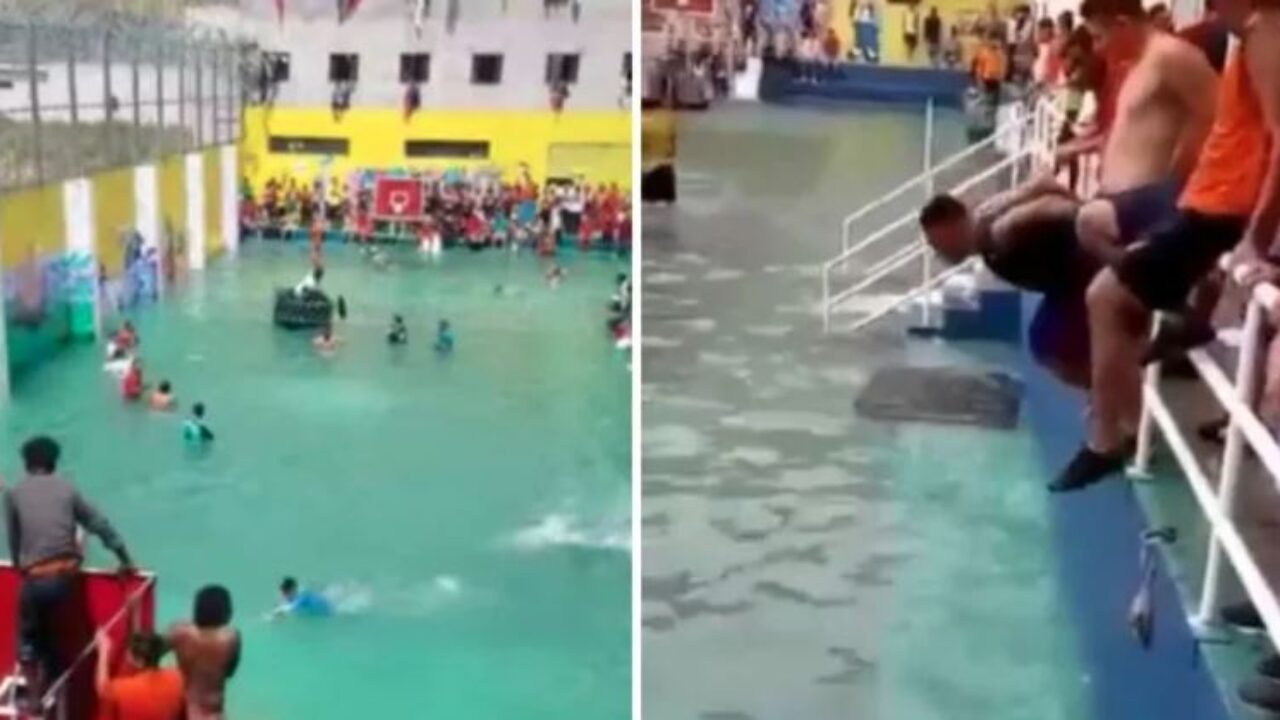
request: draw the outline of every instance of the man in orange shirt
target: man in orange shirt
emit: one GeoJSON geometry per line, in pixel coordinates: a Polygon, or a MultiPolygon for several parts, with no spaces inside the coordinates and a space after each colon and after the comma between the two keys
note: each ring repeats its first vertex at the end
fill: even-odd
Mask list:
{"type": "Polygon", "coordinates": [[[134,633],[129,639],[127,658],[130,667],[137,668],[135,672],[112,678],[110,668],[113,646],[108,632],[100,631],[97,637],[98,657],[95,684],[101,711],[99,717],[103,720],[179,720],[184,706],[184,685],[181,673],[175,668],[160,668],[159,663],[166,650],[164,640],[153,632],[134,633]]]}
{"type": "Polygon", "coordinates": [[[1093,373],[1091,418],[1087,442],[1049,488],[1057,492],[1085,488],[1124,468],[1133,441],[1123,423],[1126,409],[1141,399],[1141,364],[1152,310],[1183,313],[1192,289],[1213,269],[1222,255],[1238,247],[1238,255],[1267,258],[1274,264],[1280,263],[1275,247],[1280,223],[1280,143],[1273,141],[1280,133],[1280,35],[1280,0],[1222,0],[1218,11],[1240,41],[1228,60],[1219,89],[1214,124],[1179,201],[1179,213],[1169,226],[1128,250],[1116,265],[1101,272],[1089,288],[1088,303],[1093,373]]]}

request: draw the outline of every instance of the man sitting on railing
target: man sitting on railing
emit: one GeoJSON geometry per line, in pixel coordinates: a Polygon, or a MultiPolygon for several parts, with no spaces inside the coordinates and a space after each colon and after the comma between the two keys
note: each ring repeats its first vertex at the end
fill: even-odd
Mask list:
{"type": "Polygon", "coordinates": [[[1102,271],[1089,288],[1089,319],[1093,360],[1092,414],[1087,441],[1050,487],[1062,491],[1083,489],[1122,469],[1130,453],[1133,432],[1124,422],[1128,409],[1139,405],[1141,397],[1141,367],[1152,310],[1183,313],[1192,289],[1215,267],[1221,255],[1238,247],[1240,256],[1266,256],[1273,251],[1280,222],[1280,143],[1271,140],[1280,136],[1280,38],[1280,0],[1248,0],[1222,0],[1220,14],[1241,41],[1227,62],[1219,92],[1215,121],[1180,200],[1177,219],[1148,240],[1128,251],[1117,265],[1102,271]]]}
{"type": "Polygon", "coordinates": [[[58,676],[62,669],[56,654],[53,624],[56,613],[71,594],[83,557],[76,533],[78,526],[97,536],[117,557],[123,572],[132,571],[132,561],[124,543],[106,518],[87,502],[71,484],[56,474],[60,452],[59,444],[50,437],[40,436],[26,441],[21,451],[27,475],[5,495],[5,510],[11,560],[22,576],[18,602],[19,642],[19,661],[29,685],[28,700],[42,697],[45,683],[58,676]]]}

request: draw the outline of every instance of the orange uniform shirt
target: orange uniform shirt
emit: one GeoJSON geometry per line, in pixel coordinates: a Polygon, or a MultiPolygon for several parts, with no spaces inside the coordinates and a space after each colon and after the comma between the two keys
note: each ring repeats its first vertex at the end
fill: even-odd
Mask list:
{"type": "Polygon", "coordinates": [[[101,700],[100,720],[177,720],[184,706],[184,687],[182,675],[177,669],[167,668],[141,672],[137,674],[111,680],[101,700]]]}
{"type": "Polygon", "coordinates": [[[1254,92],[1241,47],[1232,50],[1225,66],[1217,100],[1215,121],[1179,202],[1180,207],[1209,215],[1243,217],[1251,216],[1265,179],[1271,143],[1259,101],[1254,92]]]}

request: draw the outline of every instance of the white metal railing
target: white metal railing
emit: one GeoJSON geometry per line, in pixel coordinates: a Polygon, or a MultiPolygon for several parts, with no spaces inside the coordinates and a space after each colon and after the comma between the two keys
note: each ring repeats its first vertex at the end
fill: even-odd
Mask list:
{"type": "MultiPolygon", "coordinates": [[[[910,212],[881,227],[855,243],[851,243],[851,229],[853,223],[917,186],[923,186],[927,194],[933,194],[937,174],[986,149],[1008,144],[1015,148],[1002,159],[948,189],[953,194],[963,193],[1006,172],[1010,172],[1015,186],[1024,163],[1032,168],[1050,168],[1054,166],[1059,130],[1065,117],[1055,100],[1046,97],[1034,103],[1031,112],[1023,112],[987,139],[969,147],[894,189],[845,218],[842,224],[842,249],[840,254],[824,263],[821,274],[823,331],[830,332],[833,312],[872,286],[917,261],[921,263],[921,278],[918,286],[890,298],[878,308],[853,324],[848,330],[858,331],[909,303],[925,298],[921,306],[923,324],[930,324],[932,303],[928,301],[929,291],[941,286],[933,270],[933,254],[921,236],[916,235],[906,244],[862,270],[860,280],[841,290],[835,290],[834,285],[838,274],[846,272],[851,264],[868,250],[917,222],[916,212],[910,212]]],[[[932,125],[932,105],[929,105],[926,135],[926,165],[931,165],[932,125]]],[[[975,269],[977,264],[965,263],[962,270],[953,268],[944,273],[947,279],[975,269]]]]}
{"type": "Polygon", "coordinates": [[[1244,320],[1233,381],[1205,349],[1193,349],[1187,355],[1214,399],[1226,411],[1228,420],[1216,490],[1160,391],[1158,366],[1147,368],[1143,388],[1143,411],[1133,472],[1144,476],[1149,469],[1156,431],[1171,450],[1204,515],[1211,531],[1199,601],[1190,624],[1200,637],[1212,636],[1222,592],[1223,563],[1229,561],[1248,597],[1262,618],[1273,645],[1280,648],[1280,605],[1270,584],[1235,523],[1235,504],[1246,447],[1258,460],[1274,484],[1280,485],[1280,445],[1253,409],[1260,358],[1263,354],[1264,320],[1268,312],[1280,312],[1280,291],[1267,283],[1252,289],[1244,320]]]}
{"type": "Polygon", "coordinates": [[[952,155],[936,165],[932,164],[934,121],[934,107],[931,100],[926,107],[924,170],[891,190],[859,208],[844,218],[841,224],[841,253],[849,251],[854,223],[912,191],[923,187],[926,195],[931,194],[932,184],[940,174],[985,151],[995,151],[998,146],[1019,133],[1025,131],[1030,121],[1030,115],[996,130],[991,136],[952,155]]]}

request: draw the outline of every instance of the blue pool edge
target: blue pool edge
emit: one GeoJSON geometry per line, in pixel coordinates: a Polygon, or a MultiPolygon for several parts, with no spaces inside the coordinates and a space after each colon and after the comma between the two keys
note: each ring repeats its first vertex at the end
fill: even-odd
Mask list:
{"type": "MultiPolygon", "coordinates": [[[[1200,646],[1188,626],[1184,601],[1161,558],[1153,594],[1157,610],[1151,648],[1142,649],[1127,625],[1128,605],[1140,582],[1140,534],[1146,527],[1146,516],[1129,481],[1116,478],[1074,495],[1045,495],[1058,579],[1065,610],[1073,624],[1095,720],[1133,720],[1151,718],[1193,718],[1197,720],[1231,720],[1230,714],[1200,646]]],[[[1068,462],[1083,440],[1084,395],[1062,385],[1034,361],[1025,342],[1019,342],[1018,371],[1025,381],[1023,420],[1035,439],[1043,469],[1044,484],[1068,462]]],[[[1024,331],[1039,298],[1023,292],[1024,331]]]]}

